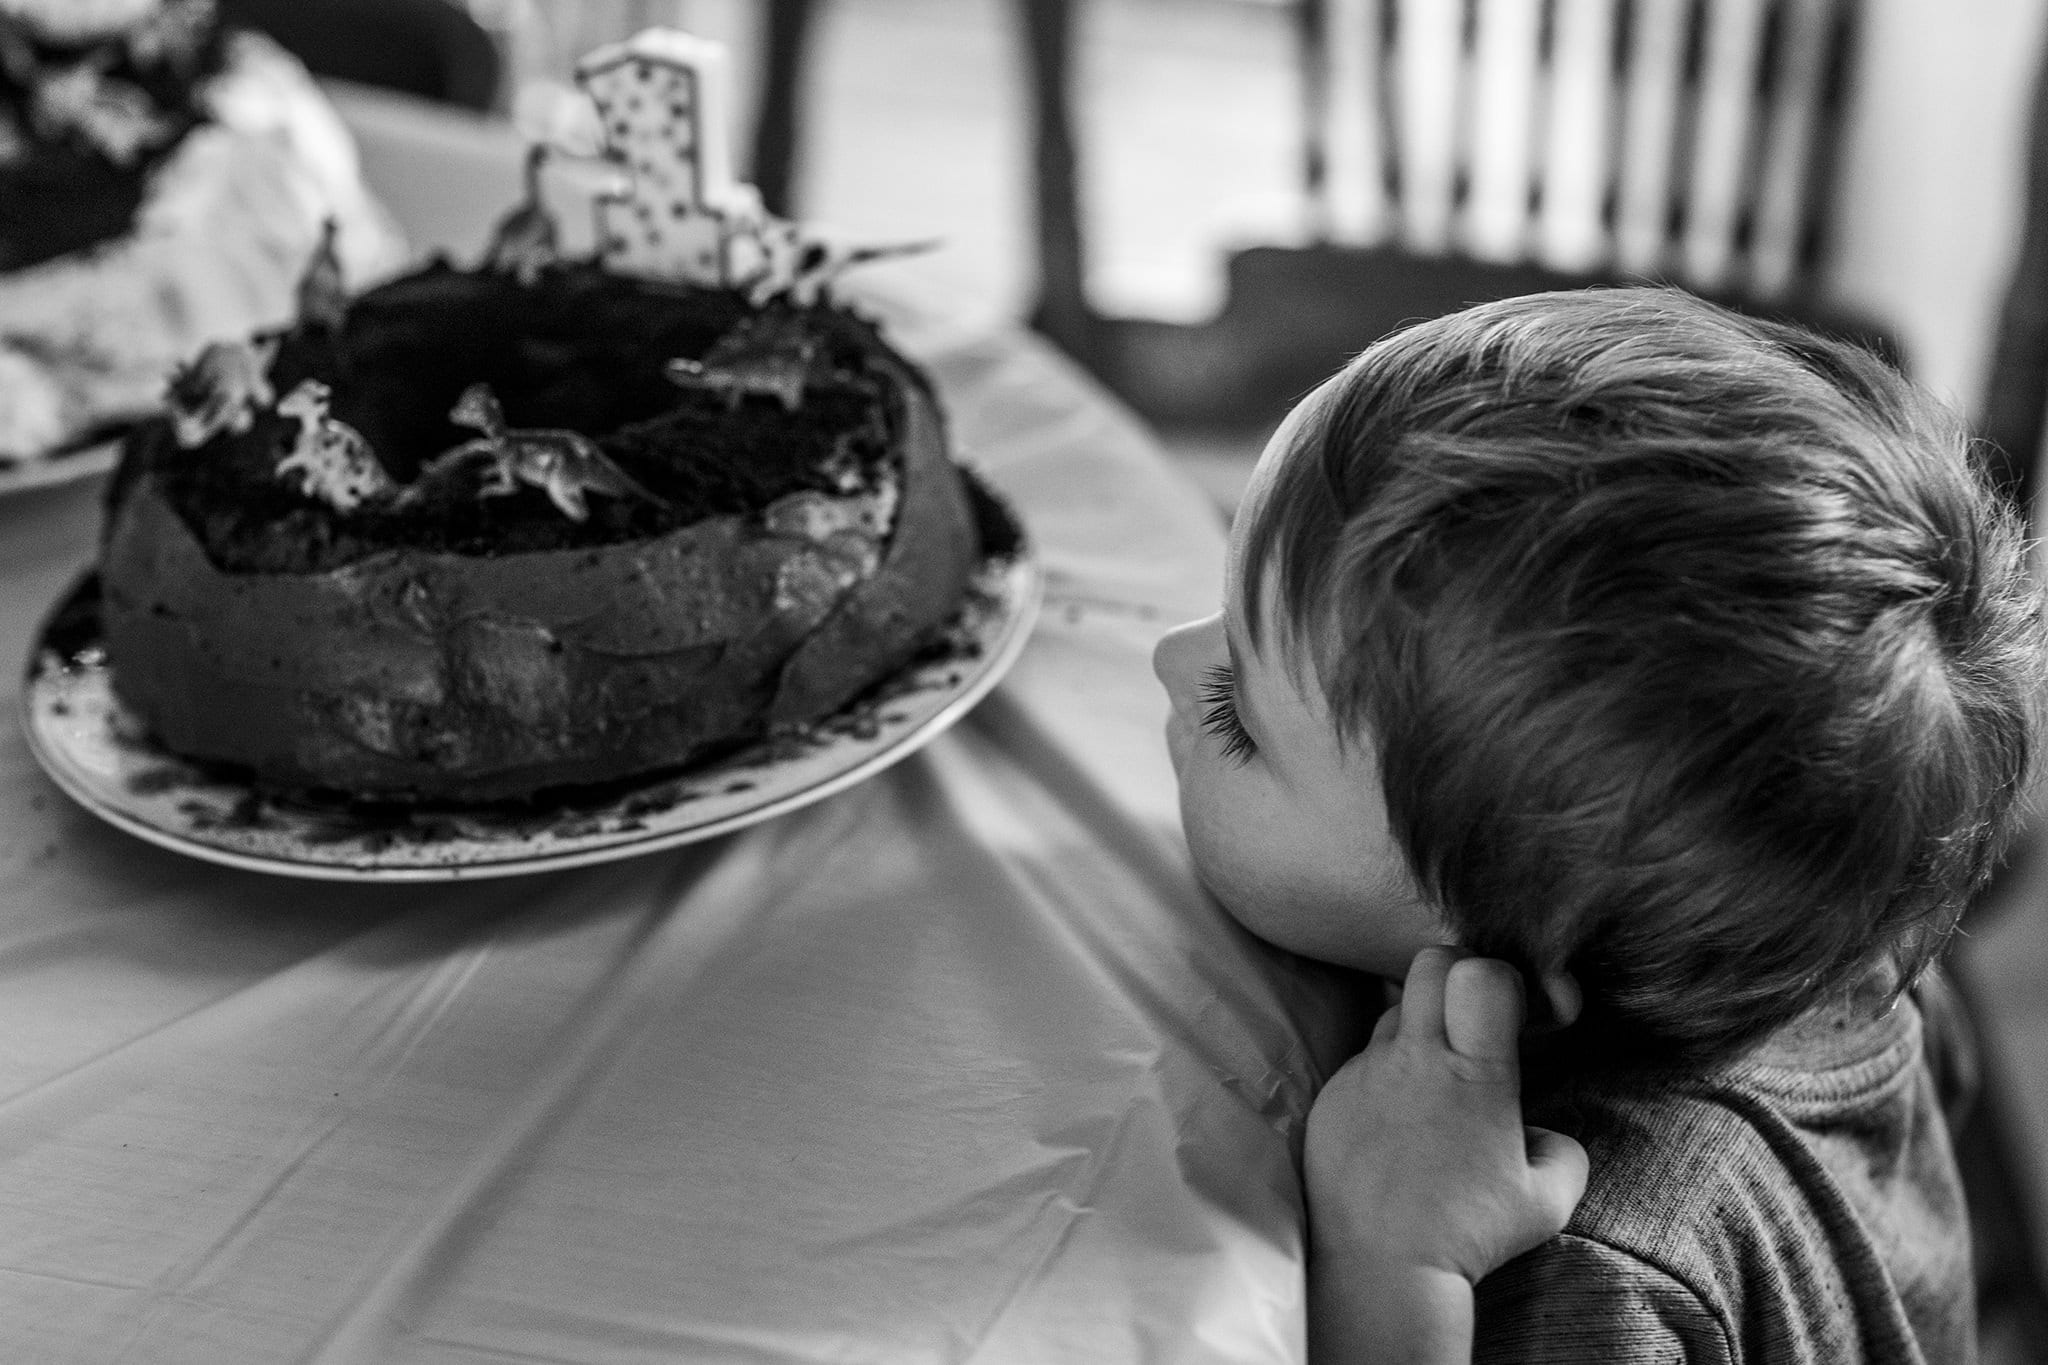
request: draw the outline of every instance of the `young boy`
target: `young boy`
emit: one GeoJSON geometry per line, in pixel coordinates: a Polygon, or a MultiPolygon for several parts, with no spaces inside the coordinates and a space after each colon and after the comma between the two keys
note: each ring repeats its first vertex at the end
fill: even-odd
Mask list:
{"type": "Polygon", "coordinates": [[[1983,488],[1956,420],[1864,350],[1731,314],[1671,290],[1543,294],[1474,308],[1383,339],[1305,401],[1272,438],[1233,527],[1224,611],[1162,640],[1154,663],[1173,700],[1169,734],[1190,850],[1208,887],[1251,931],[1293,951],[1409,981],[1400,1006],[1318,1099],[1307,1130],[1311,1347],[1334,1358],[1571,1361],[1963,1361],[1975,1358],[1968,1229],[1913,992],[2009,836],[2033,758],[2043,654],[2040,606],[2015,521],[1983,488]],[[1530,1115],[1567,1136],[1519,1126],[1517,970],[1542,986],[1553,1033],[1524,1047],[1530,1115]]]}

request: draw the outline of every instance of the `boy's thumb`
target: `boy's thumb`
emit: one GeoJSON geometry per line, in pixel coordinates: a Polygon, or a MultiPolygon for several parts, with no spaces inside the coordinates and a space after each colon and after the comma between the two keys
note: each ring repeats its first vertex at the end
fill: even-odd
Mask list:
{"type": "Polygon", "coordinates": [[[1519,972],[1503,961],[1465,956],[1452,964],[1445,980],[1443,1009],[1446,1040],[1454,1051],[1467,1057],[1513,1062],[1517,1054],[1517,1039],[1525,1014],[1524,990],[1519,972]]]}
{"type": "Polygon", "coordinates": [[[1589,1170],[1588,1156],[1581,1144],[1566,1134],[1533,1126],[1524,1126],[1532,1190],[1548,1224],[1547,1236],[1562,1230],[1585,1192],[1589,1170]]]}

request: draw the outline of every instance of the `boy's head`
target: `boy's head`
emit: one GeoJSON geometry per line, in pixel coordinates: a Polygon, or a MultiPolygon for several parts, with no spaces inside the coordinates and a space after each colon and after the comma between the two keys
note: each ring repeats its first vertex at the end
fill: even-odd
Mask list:
{"type": "MultiPolygon", "coordinates": [[[[1285,680],[1331,740],[1327,780],[1366,782],[1370,798],[1334,807],[1362,829],[1334,865],[1366,868],[1386,894],[1353,912],[1390,915],[1395,949],[1441,914],[1441,930],[1473,951],[1580,978],[1589,1016],[1636,1061],[1698,1065],[1726,1057],[1887,957],[1909,977],[1935,952],[2002,849],[2031,763],[2042,655],[2039,608],[2016,527],[1978,480],[1957,420],[1865,350],[1727,313],[1674,291],[1642,289],[1547,294],[1476,307],[1381,340],[1306,402],[1268,448],[1233,533],[1227,615],[1240,670],[1285,680]]],[[[1190,841],[1213,887],[1223,855],[1201,843],[1238,836],[1190,816],[1190,841]]],[[[1251,927],[1301,950],[1237,893],[1217,891],[1251,927]]],[[[1205,780],[1185,736],[1175,746],[1184,789],[1205,780]]]]}

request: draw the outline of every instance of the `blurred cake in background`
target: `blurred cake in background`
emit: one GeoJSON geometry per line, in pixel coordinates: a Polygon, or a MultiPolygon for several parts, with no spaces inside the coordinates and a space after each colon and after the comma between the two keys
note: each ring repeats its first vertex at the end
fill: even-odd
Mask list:
{"type": "Polygon", "coordinates": [[[300,63],[264,36],[222,29],[212,0],[0,0],[0,469],[86,447],[159,407],[169,371],[205,343],[281,323],[295,313],[294,291],[305,264],[331,230],[335,255],[352,284],[387,274],[404,262],[400,235],[362,185],[349,132],[300,63]]]}

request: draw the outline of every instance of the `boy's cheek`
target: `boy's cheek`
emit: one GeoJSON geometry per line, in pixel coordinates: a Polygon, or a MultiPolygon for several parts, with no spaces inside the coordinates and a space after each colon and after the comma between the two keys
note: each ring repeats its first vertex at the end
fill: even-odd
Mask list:
{"type": "Polygon", "coordinates": [[[1232,847],[1229,830],[1221,824],[1212,803],[1203,801],[1201,793],[1183,782],[1180,797],[1183,831],[1196,870],[1205,887],[1236,916],[1231,904],[1240,891],[1237,851],[1232,847]]]}
{"type": "Polygon", "coordinates": [[[1165,727],[1165,739],[1168,752],[1177,780],[1184,780],[1187,751],[1189,741],[1186,728],[1179,714],[1176,710],[1169,714],[1165,727]]]}

